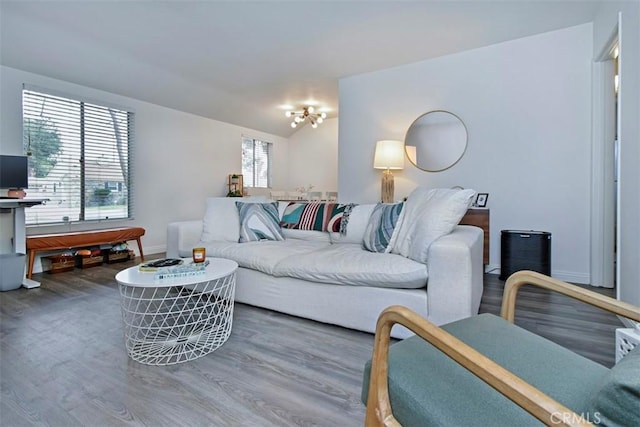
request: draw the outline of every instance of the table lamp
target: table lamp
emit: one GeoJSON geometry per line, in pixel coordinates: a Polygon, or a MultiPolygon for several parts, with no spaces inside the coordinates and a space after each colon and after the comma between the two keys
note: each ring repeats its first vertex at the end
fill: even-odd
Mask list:
{"type": "Polygon", "coordinates": [[[374,169],[384,169],[381,185],[381,199],[383,203],[393,203],[394,199],[394,178],[391,170],[401,170],[404,166],[404,144],[402,141],[388,140],[377,141],[374,159],[374,169]]]}

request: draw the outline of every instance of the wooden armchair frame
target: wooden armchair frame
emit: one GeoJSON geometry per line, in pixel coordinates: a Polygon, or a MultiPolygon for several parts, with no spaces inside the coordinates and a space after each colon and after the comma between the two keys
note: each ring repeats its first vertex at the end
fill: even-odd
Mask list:
{"type": "MultiPolygon", "coordinates": [[[[388,355],[390,343],[390,333],[393,325],[401,324],[431,344],[518,405],[547,425],[591,425],[588,421],[467,345],[442,329],[405,307],[399,306],[390,306],[382,312],[377,322],[372,361],[365,422],[365,426],[401,426],[392,414],[388,389],[388,355]],[[556,414],[570,414],[559,418],[556,414]]],[[[516,295],[522,286],[528,284],[551,290],[576,299],[618,315],[640,322],[640,308],[562,281],[531,271],[520,271],[510,276],[505,285],[501,310],[501,316],[510,322],[514,322],[516,295]]]]}

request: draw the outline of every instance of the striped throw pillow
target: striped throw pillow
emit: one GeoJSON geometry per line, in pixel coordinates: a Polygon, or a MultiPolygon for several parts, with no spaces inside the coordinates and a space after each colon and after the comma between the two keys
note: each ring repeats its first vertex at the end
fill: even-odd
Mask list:
{"type": "Polygon", "coordinates": [[[290,229],[324,231],[339,232],[341,229],[341,223],[346,209],[352,205],[332,203],[322,203],[290,202],[285,209],[280,224],[282,228],[290,229]]]}

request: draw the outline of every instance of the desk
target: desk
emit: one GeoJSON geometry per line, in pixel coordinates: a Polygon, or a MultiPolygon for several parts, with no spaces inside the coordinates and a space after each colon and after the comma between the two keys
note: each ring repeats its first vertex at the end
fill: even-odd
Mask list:
{"type": "MultiPolygon", "coordinates": [[[[13,213],[13,252],[26,254],[26,239],[25,216],[24,209],[44,203],[50,199],[44,198],[24,198],[22,199],[0,199],[0,209],[11,209],[13,213]]],[[[39,287],[40,283],[25,277],[24,275],[23,282],[23,287],[30,288],[39,287]]]]}

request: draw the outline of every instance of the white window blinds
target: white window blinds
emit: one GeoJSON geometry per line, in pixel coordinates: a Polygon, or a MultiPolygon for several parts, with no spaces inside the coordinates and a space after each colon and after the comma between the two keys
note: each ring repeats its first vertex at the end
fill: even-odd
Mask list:
{"type": "Polygon", "coordinates": [[[29,187],[27,192],[30,197],[45,197],[50,199],[46,204],[26,210],[26,224],[32,225],[97,220],[125,219],[133,217],[132,169],[131,154],[133,139],[134,113],[124,110],[26,89],[23,92],[23,142],[25,151],[29,158],[29,187]]]}
{"type": "Polygon", "coordinates": [[[244,181],[244,186],[249,187],[271,188],[272,158],[272,143],[250,138],[242,138],[242,170],[244,181]]]}

